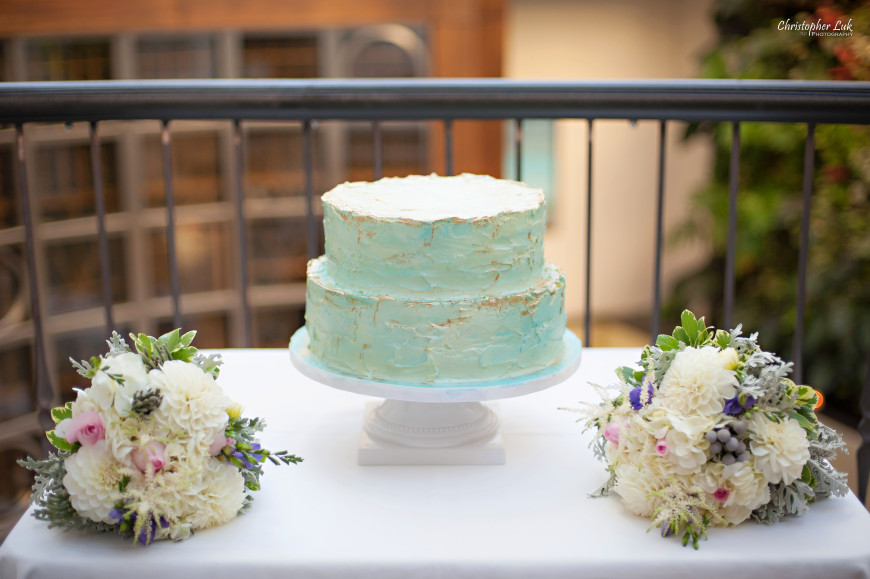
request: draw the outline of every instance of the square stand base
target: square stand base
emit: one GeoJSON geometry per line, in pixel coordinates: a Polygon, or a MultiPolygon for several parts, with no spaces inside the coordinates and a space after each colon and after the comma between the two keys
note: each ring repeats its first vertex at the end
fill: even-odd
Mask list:
{"type": "MultiPolygon", "coordinates": [[[[362,466],[443,465],[503,465],[505,461],[505,453],[503,441],[500,432],[488,441],[441,448],[426,448],[410,447],[373,440],[363,428],[361,432],[358,451],[358,464],[362,466]]],[[[364,417],[368,415],[380,402],[373,401],[366,404],[364,417]]],[[[492,410],[497,411],[496,405],[491,405],[492,410]]]]}

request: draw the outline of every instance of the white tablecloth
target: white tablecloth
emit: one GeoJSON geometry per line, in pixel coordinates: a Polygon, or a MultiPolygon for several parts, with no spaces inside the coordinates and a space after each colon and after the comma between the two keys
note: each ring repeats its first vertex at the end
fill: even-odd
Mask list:
{"type": "Polygon", "coordinates": [[[607,478],[603,465],[594,459],[574,414],[557,409],[596,397],[586,383],[610,383],[614,367],[636,362],[637,349],[585,349],[579,372],[567,382],[541,392],[498,402],[508,462],[502,466],[470,466],[358,467],[356,453],[366,397],[326,387],[304,378],[292,367],[286,350],[227,350],[220,382],[229,395],[245,406],[245,416],[263,416],[270,425],[262,440],[271,449],[285,448],[306,458],[300,466],[267,467],[252,510],[223,527],[204,531],[181,543],[160,542],[145,549],[114,535],[89,536],[53,530],[26,514],[0,548],[0,577],[38,579],[153,578],[374,577],[668,577],[870,577],[870,516],[853,495],[818,502],[806,515],[769,527],[751,523],[728,529],[711,528],[699,551],[682,547],[677,539],[662,540],[656,531],[646,532],[648,521],[628,514],[615,498],[587,498],[607,478]]]}

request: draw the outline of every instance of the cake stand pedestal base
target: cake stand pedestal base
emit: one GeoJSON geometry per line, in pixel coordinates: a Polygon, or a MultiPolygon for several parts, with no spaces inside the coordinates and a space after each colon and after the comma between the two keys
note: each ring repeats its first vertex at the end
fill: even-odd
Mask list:
{"type": "Polygon", "coordinates": [[[530,394],[560,383],[574,373],[580,364],[582,343],[569,329],[564,332],[562,355],[554,364],[535,374],[489,381],[439,382],[423,385],[390,383],[341,374],[326,367],[310,350],[307,329],[303,326],[293,334],[290,343],[290,356],[293,364],[304,376],[334,388],[384,399],[367,403],[359,442],[358,461],[359,465],[501,465],[505,463],[505,450],[499,430],[500,420],[491,401],[530,394]]]}
{"type": "Polygon", "coordinates": [[[366,404],[364,421],[359,443],[358,464],[366,466],[407,465],[501,465],[505,463],[505,449],[499,430],[499,421],[496,405],[477,402],[437,403],[425,403],[394,400],[389,399],[382,402],[371,401],[366,404]]]}
{"type": "Polygon", "coordinates": [[[504,445],[499,434],[499,418],[494,404],[485,405],[478,402],[448,402],[442,403],[412,402],[400,400],[386,400],[382,402],[371,401],[366,404],[362,431],[360,435],[358,463],[365,466],[394,465],[456,464],[461,465],[496,465],[505,463],[504,445]]]}

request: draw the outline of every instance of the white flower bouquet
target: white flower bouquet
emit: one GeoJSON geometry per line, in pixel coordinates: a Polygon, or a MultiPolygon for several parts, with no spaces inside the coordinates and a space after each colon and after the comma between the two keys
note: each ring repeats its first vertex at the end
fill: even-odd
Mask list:
{"type": "Polygon", "coordinates": [[[709,525],[736,525],[750,518],[763,523],[774,523],[788,515],[801,515],[816,499],[848,492],[844,475],[836,471],[828,462],[844,444],[837,433],[819,422],[814,414],[821,395],[809,386],[797,385],[787,377],[792,366],[757,346],[757,335],[740,337],[740,327],[729,332],[709,328],[687,310],[672,335],[659,335],[655,345],[643,348],[640,371],[626,366],[618,369],[619,384],[608,388],[595,386],[604,401],[584,410],[586,427],[599,431],[592,444],[596,456],[608,464],[610,478],[594,496],[616,493],[630,512],[653,520],[650,529],[660,527],[663,536],[675,535],[697,548],[709,525]]]}
{"type": "Polygon", "coordinates": [[[204,357],[191,345],[196,332],[182,334],[177,330],[155,339],[144,334],[131,335],[135,351],[116,333],[112,334],[107,355],[72,364],[91,386],[77,392],[76,400],[51,411],[56,427],[46,435],[57,451],[44,460],[25,459],[19,463],[36,474],[31,501],[36,519],[48,521],[50,527],[126,534],[144,545],[161,539],[184,540],[195,531],[224,524],[246,509],[252,500],[249,492],[260,489],[261,464],[268,460],[276,464],[299,463],[301,459],[284,451],[272,453],[260,446],[255,437],[266,426],[262,420],[241,418],[241,408],[225,395],[216,382],[221,362],[219,355],[204,357]]]}

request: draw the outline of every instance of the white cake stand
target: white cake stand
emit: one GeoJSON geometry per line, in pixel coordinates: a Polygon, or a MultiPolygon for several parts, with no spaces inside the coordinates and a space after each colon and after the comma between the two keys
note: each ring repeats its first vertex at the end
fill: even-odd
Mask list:
{"type": "Polygon", "coordinates": [[[361,465],[477,464],[503,464],[505,460],[504,448],[499,432],[499,418],[493,406],[482,402],[524,395],[548,388],[562,382],[575,372],[580,363],[581,341],[567,329],[563,338],[563,353],[559,362],[539,373],[507,380],[480,382],[436,382],[430,385],[414,385],[383,382],[340,374],[325,367],[308,349],[309,340],[306,328],[302,327],[293,336],[290,343],[291,360],[296,368],[304,375],[323,384],[342,390],[384,398],[383,402],[367,403],[360,441],[358,460],[361,465]]]}

